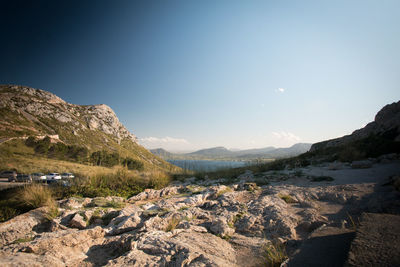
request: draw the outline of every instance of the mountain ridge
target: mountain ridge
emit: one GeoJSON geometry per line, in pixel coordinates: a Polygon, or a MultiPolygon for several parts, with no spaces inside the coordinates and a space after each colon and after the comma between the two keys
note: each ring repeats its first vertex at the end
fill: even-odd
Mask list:
{"type": "Polygon", "coordinates": [[[74,145],[87,148],[89,152],[104,150],[117,153],[124,157],[129,157],[143,162],[149,168],[171,168],[170,164],[155,156],[139,144],[135,135],[130,132],[119,120],[114,111],[108,106],[104,104],[88,105],[78,105],[69,103],[52,93],[44,90],[31,88],[26,86],[12,85],[0,85],[0,140],[7,140],[11,138],[21,138],[31,136],[58,136],[59,140],[68,145],[74,145]]]}

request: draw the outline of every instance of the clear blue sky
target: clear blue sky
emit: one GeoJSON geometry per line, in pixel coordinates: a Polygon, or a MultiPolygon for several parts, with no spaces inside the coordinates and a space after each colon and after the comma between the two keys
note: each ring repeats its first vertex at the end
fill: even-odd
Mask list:
{"type": "Polygon", "coordinates": [[[229,148],[249,148],[273,145],[279,147],[288,146],[297,142],[315,142],[348,134],[372,120],[377,111],[386,104],[400,100],[400,1],[212,1],[150,1],[2,1],[0,7],[0,83],[20,84],[51,91],[67,101],[76,104],[93,104],[104,103],[112,107],[122,122],[150,148],[160,146],[172,150],[185,150],[224,145],[229,148]]]}

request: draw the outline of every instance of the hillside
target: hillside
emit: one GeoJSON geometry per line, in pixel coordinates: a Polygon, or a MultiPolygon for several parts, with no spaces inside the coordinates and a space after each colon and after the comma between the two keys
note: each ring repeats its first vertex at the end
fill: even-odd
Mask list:
{"type": "Polygon", "coordinates": [[[289,157],[296,156],[303,153],[307,152],[310,148],[312,144],[303,143],[299,143],[287,148],[280,148],[270,147],[255,149],[239,150],[233,151],[228,149],[224,147],[217,147],[199,150],[194,152],[183,154],[178,154],[172,153],[160,148],[149,150],[154,154],[164,159],[168,160],[172,159],[179,160],[244,160],[267,159],[272,159],[289,157]]]}
{"type": "Polygon", "coordinates": [[[156,157],[142,146],[138,144],[135,136],[127,130],[110,107],[104,104],[96,105],[77,105],[68,103],[52,93],[43,90],[30,88],[25,86],[5,85],[0,85],[0,139],[1,143],[22,141],[29,136],[33,136],[40,139],[47,135],[51,135],[51,142],[55,143],[59,142],[69,145],[86,148],[89,153],[105,150],[111,153],[117,153],[122,157],[128,157],[143,163],[145,169],[172,169],[174,167],[161,159],[156,157]]]}
{"type": "Polygon", "coordinates": [[[400,152],[400,101],[384,106],[376,115],[374,121],[369,123],[363,128],[354,131],[352,134],[341,137],[313,144],[310,150],[310,155],[324,156],[332,160],[350,161],[360,159],[371,157],[376,157],[385,154],[400,152]]]}

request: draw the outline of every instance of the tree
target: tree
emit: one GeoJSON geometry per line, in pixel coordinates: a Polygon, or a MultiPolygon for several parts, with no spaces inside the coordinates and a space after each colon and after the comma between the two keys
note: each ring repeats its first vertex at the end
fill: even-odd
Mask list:
{"type": "Polygon", "coordinates": [[[131,158],[125,158],[122,162],[122,164],[126,166],[129,170],[143,170],[144,166],[145,165],[141,162],[137,160],[135,160],[131,158]]]}
{"type": "Polygon", "coordinates": [[[50,137],[46,136],[46,137],[41,140],[40,139],[37,143],[36,141],[35,151],[36,153],[43,154],[47,154],[48,151],[51,143],[50,137]]]}

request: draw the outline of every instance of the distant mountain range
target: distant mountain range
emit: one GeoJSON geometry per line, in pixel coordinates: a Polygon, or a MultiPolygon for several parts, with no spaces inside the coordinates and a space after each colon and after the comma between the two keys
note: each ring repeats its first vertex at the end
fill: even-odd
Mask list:
{"type": "Polygon", "coordinates": [[[287,148],[282,148],[268,147],[256,149],[238,150],[233,151],[228,149],[224,147],[216,147],[205,149],[199,150],[194,152],[182,154],[174,153],[169,152],[164,149],[160,148],[150,150],[153,154],[158,156],[166,160],[175,160],[179,159],[183,160],[187,159],[188,160],[243,160],[266,159],[272,159],[290,157],[299,155],[306,152],[310,149],[312,144],[306,143],[299,143],[287,148]]]}

